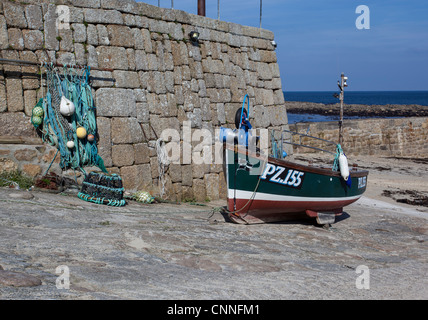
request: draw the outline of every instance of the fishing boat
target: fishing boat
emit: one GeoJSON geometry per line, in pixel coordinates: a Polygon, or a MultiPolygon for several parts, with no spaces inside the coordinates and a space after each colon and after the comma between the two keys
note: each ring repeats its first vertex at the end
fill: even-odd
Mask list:
{"type": "Polygon", "coordinates": [[[257,137],[250,136],[251,130],[245,130],[252,126],[246,116],[249,112],[249,105],[245,110],[245,97],[244,104],[236,113],[235,122],[237,128],[233,130],[222,128],[220,132],[220,139],[223,143],[223,166],[227,187],[227,207],[226,211],[231,221],[242,224],[251,224],[282,221],[304,217],[316,219],[317,223],[323,225],[328,225],[335,222],[336,216],[341,215],[344,208],[358,200],[366,190],[367,184],[368,171],[359,169],[356,165],[349,169],[346,156],[338,143],[300,133],[284,130],[279,134],[280,138],[276,139],[273,130],[271,135],[272,139],[269,156],[265,154],[257,147],[251,147],[251,141],[258,141],[257,137]],[[291,160],[284,150],[286,144],[315,149],[332,155],[333,165],[328,166],[300,163],[291,160]],[[307,139],[317,139],[337,150],[333,151],[312,146],[308,144],[296,143],[291,137],[295,135],[303,136],[307,139]]]}

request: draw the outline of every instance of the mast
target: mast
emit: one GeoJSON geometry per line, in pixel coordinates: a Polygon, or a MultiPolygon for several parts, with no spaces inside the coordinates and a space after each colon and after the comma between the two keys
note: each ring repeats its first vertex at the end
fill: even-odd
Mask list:
{"type": "Polygon", "coordinates": [[[340,103],[340,111],[339,130],[339,144],[341,144],[342,146],[343,140],[343,109],[344,91],[344,87],[345,87],[349,86],[347,84],[348,77],[345,76],[343,72],[341,75],[341,80],[337,82],[340,90],[340,97],[339,95],[340,103]]]}

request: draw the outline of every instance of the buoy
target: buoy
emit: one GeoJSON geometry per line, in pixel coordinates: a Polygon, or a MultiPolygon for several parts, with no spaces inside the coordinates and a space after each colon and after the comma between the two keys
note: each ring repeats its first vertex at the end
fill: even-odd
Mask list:
{"type": "Polygon", "coordinates": [[[64,96],[62,96],[60,106],[60,113],[64,116],[71,116],[75,111],[75,106],[73,102],[68,99],[64,96]]]}
{"type": "Polygon", "coordinates": [[[68,143],[66,144],[69,149],[73,149],[75,145],[73,141],[69,140],[71,141],[66,142],[68,143]]]}
{"type": "Polygon", "coordinates": [[[220,129],[219,138],[220,142],[226,142],[233,143],[234,139],[237,135],[236,132],[229,128],[225,128],[221,127],[220,129]]]}
{"type": "Polygon", "coordinates": [[[349,177],[349,169],[348,164],[347,157],[341,152],[339,156],[339,167],[341,175],[345,181],[347,181],[349,177]]]}
{"type": "Polygon", "coordinates": [[[32,123],[37,126],[38,126],[42,123],[43,119],[39,116],[33,116],[32,119],[32,123]]]}
{"type": "Polygon", "coordinates": [[[95,140],[95,136],[92,134],[88,134],[87,139],[89,142],[93,142],[95,140]]]}
{"type": "Polygon", "coordinates": [[[76,130],[76,134],[79,139],[83,139],[85,138],[87,133],[85,128],[83,127],[78,127],[76,130]]]}
{"type": "Polygon", "coordinates": [[[38,117],[42,117],[44,113],[43,108],[38,106],[37,106],[35,107],[34,107],[32,111],[32,115],[38,117]]]}

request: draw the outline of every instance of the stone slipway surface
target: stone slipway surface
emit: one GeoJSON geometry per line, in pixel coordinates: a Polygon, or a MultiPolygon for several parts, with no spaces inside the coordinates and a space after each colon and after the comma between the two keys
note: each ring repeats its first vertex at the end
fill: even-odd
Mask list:
{"type": "MultiPolygon", "coordinates": [[[[379,182],[389,171],[373,169],[372,175],[377,180],[360,201],[346,208],[346,213],[328,230],[305,221],[247,226],[227,223],[220,213],[212,213],[211,207],[222,203],[205,206],[162,204],[145,205],[130,201],[125,207],[116,208],[85,202],[74,196],[0,188],[0,299],[234,299],[428,299],[428,293],[428,212],[428,208],[405,205],[378,196],[379,182]],[[57,266],[68,266],[70,273],[70,289],[56,289],[57,266]],[[362,265],[369,267],[370,289],[357,289],[356,284],[358,276],[356,269],[362,265]]],[[[409,168],[402,176],[417,174],[411,163],[406,162],[409,168]]],[[[385,161],[384,165],[394,165],[392,161],[385,161]]],[[[391,178],[385,188],[391,187],[391,178]]]]}

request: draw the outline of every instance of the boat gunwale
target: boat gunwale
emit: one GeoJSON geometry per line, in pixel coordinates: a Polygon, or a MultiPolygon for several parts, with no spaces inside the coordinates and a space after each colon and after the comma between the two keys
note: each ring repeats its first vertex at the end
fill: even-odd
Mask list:
{"type": "MultiPolygon", "coordinates": [[[[271,163],[289,168],[295,169],[301,171],[317,174],[336,177],[341,177],[340,171],[334,171],[329,168],[318,167],[291,162],[287,160],[279,159],[269,156],[262,158],[266,158],[268,163],[271,163]]],[[[349,170],[350,177],[361,177],[368,176],[369,170],[362,170],[353,168],[349,170]]],[[[256,158],[260,158],[260,155],[258,155],[253,151],[243,146],[237,148],[238,153],[256,158]],[[244,147],[247,152],[242,152],[244,147]]],[[[224,148],[229,150],[235,152],[235,145],[224,142],[223,144],[224,148]]],[[[225,161],[225,159],[222,160],[225,161]]]]}

